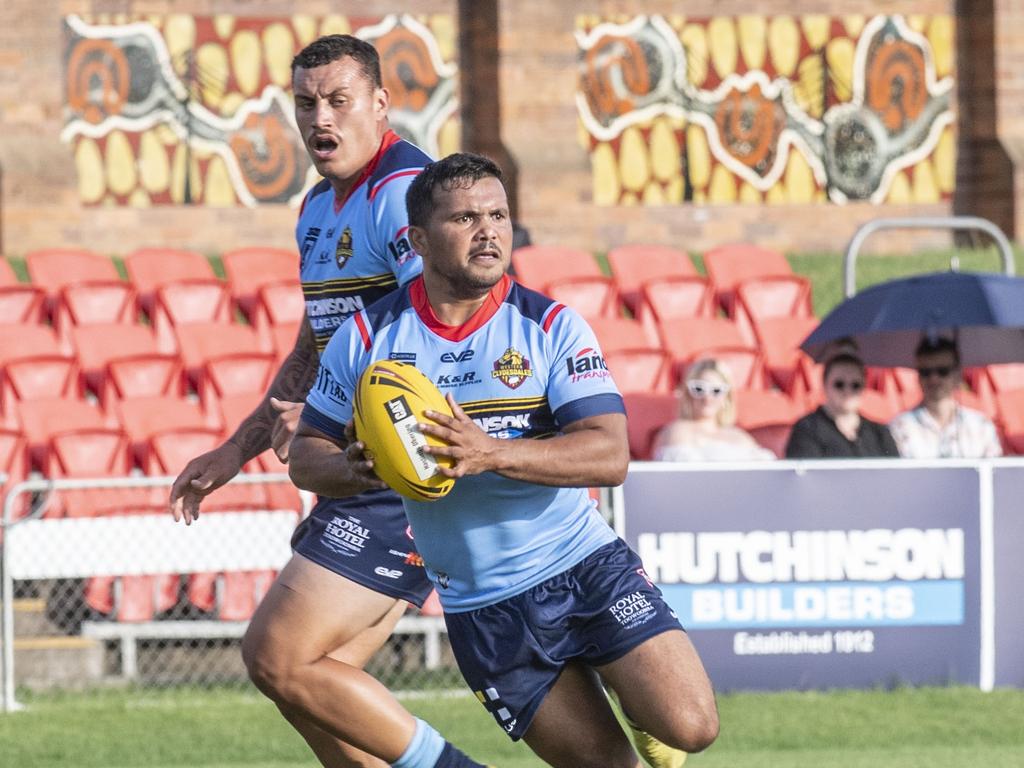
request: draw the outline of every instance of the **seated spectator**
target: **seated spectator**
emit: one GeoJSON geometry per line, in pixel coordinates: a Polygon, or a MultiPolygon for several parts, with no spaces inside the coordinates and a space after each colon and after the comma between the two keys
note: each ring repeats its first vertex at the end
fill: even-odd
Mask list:
{"type": "Polygon", "coordinates": [[[959,354],[955,343],[947,339],[932,341],[924,339],[916,350],[915,361],[923,397],[920,405],[897,416],[889,425],[903,457],[922,459],[947,458],[975,458],[996,457],[1002,455],[1002,449],[995,426],[989,418],[980,412],[960,406],[954,398],[954,392],[962,383],[959,354]]]}
{"type": "Polygon", "coordinates": [[[786,458],[834,458],[897,457],[899,453],[892,435],[885,425],[874,422],[860,415],[861,393],[865,384],[865,368],[863,362],[852,353],[840,353],[826,361],[823,375],[825,403],[795,423],[786,446],[786,458]]]}
{"type": "Polygon", "coordinates": [[[735,411],[730,377],[723,364],[713,359],[703,359],[691,365],[687,372],[680,393],[680,417],[663,427],[655,438],[652,458],[662,461],[729,461],[774,459],[774,453],[762,447],[745,431],[735,426],[735,411]]]}

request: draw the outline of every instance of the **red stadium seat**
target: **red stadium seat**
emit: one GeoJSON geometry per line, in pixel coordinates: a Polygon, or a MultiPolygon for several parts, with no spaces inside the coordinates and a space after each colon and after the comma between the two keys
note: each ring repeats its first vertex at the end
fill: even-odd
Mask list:
{"type": "Polygon", "coordinates": [[[84,249],[46,249],[28,252],[25,257],[26,267],[32,283],[42,288],[46,294],[46,313],[52,315],[61,292],[67,286],[83,283],[96,282],[115,282],[120,280],[120,275],[114,263],[109,257],[84,249]]]}
{"type": "MultiPolygon", "coordinates": [[[[123,477],[129,474],[133,466],[128,438],[120,429],[103,428],[62,432],[53,435],[50,440],[48,476],[56,478],[92,478],[123,477]]],[[[76,489],[59,491],[59,497],[66,517],[90,517],[99,515],[147,510],[164,506],[162,489],[76,489]]]]}
{"type": "Polygon", "coordinates": [[[254,321],[255,311],[260,302],[258,296],[260,289],[270,284],[290,284],[294,292],[301,296],[299,281],[299,254],[290,249],[266,247],[249,247],[232,250],[222,253],[222,261],[230,292],[240,310],[250,321],[254,321]]]}
{"type": "Polygon", "coordinates": [[[789,391],[798,372],[801,358],[805,355],[798,347],[818,325],[818,320],[812,317],[781,317],[762,319],[756,327],[758,343],[768,369],[776,383],[783,389],[789,391]]]}
{"type": "MultiPolygon", "coordinates": [[[[21,432],[10,429],[0,429],[0,474],[6,475],[6,480],[0,483],[0,499],[6,499],[8,492],[17,484],[27,479],[29,470],[29,457],[27,441],[21,432]]],[[[22,493],[12,509],[13,519],[18,519],[24,516],[30,509],[30,495],[22,493]]]]}
{"type": "Polygon", "coordinates": [[[124,264],[130,282],[136,289],[141,307],[148,315],[152,312],[158,288],[172,283],[195,280],[203,281],[217,279],[212,266],[205,256],[197,252],[185,250],[165,248],[141,248],[124,257],[124,264]]]}
{"type": "Polygon", "coordinates": [[[95,404],[76,398],[46,398],[42,399],[22,401],[18,404],[17,415],[21,428],[29,447],[32,464],[37,467],[44,468],[48,466],[48,453],[51,438],[57,434],[70,431],[99,429],[114,426],[95,404]]]}
{"type": "Polygon", "coordinates": [[[185,381],[181,362],[177,355],[158,353],[156,339],[146,326],[111,323],[72,328],[72,341],[88,388],[95,392],[104,409],[108,409],[114,399],[152,395],[185,395],[185,381]]]}
{"type": "Polygon", "coordinates": [[[635,244],[616,247],[608,252],[607,257],[615,283],[626,306],[636,315],[641,298],[641,287],[648,281],[679,277],[694,277],[698,274],[688,254],[678,249],[662,245],[652,245],[635,244]]]}
{"type": "Polygon", "coordinates": [[[622,315],[621,300],[614,282],[610,278],[603,276],[570,276],[556,279],[548,283],[543,290],[546,295],[570,307],[586,318],[608,317],[614,318],[622,315]]]}
{"type": "Polygon", "coordinates": [[[622,317],[612,318],[591,318],[587,321],[596,336],[601,348],[602,352],[606,354],[613,351],[641,347],[660,346],[657,337],[651,338],[638,321],[622,317]]]}
{"type": "Polygon", "coordinates": [[[735,286],[735,318],[749,342],[757,340],[757,327],[760,322],[771,319],[796,317],[809,318],[814,317],[811,301],[811,284],[807,278],[795,275],[770,275],[743,280],[735,286]]]}
{"type": "Polygon", "coordinates": [[[792,429],[793,423],[766,423],[747,429],[749,433],[759,445],[772,451],[778,459],[785,458],[785,450],[792,429]]]}
{"type": "Polygon", "coordinates": [[[279,364],[287,358],[295,348],[301,326],[301,322],[273,325],[270,331],[271,348],[279,364]]]}
{"type": "MultiPolygon", "coordinates": [[[[253,313],[252,324],[260,334],[264,349],[276,350],[274,332],[280,326],[294,327],[305,318],[305,298],[298,284],[293,281],[266,284],[259,288],[253,313]]],[[[295,334],[290,341],[294,344],[295,334]]]]}
{"type": "MultiPolygon", "coordinates": [[[[178,475],[190,460],[219,446],[224,441],[221,432],[214,428],[195,426],[187,428],[169,428],[152,434],[149,439],[149,447],[143,467],[148,475],[178,475]]],[[[246,509],[268,509],[266,488],[259,484],[228,484],[214,491],[202,500],[203,511],[218,511],[246,509]]],[[[245,470],[251,472],[261,472],[259,465],[254,461],[246,465],[245,470]]]]}
{"type": "Polygon", "coordinates": [[[1000,391],[996,395],[996,401],[1003,434],[1003,441],[1007,452],[1016,455],[1024,454],[1024,388],[1000,391]]]}
{"type": "MultiPolygon", "coordinates": [[[[266,392],[277,371],[277,364],[273,355],[266,353],[247,352],[225,355],[208,359],[204,368],[203,387],[211,386],[218,397],[230,394],[249,392],[262,394],[266,392]]],[[[201,399],[204,394],[200,392],[201,399]]]]}
{"type": "Polygon", "coordinates": [[[565,278],[578,277],[602,277],[603,273],[591,253],[577,249],[553,246],[529,245],[514,250],[511,255],[511,264],[517,281],[528,287],[546,293],[546,286],[551,282],[565,278]]]}
{"type": "Polygon", "coordinates": [[[45,293],[40,286],[20,282],[6,259],[0,257],[0,323],[36,323],[45,320],[44,305],[45,293]]]}
{"type": "Polygon", "coordinates": [[[607,365],[620,392],[643,392],[669,394],[673,391],[674,383],[671,356],[662,348],[638,347],[632,348],[614,349],[604,353],[607,365]]]}
{"type": "Polygon", "coordinates": [[[735,389],[733,393],[736,410],[736,422],[739,427],[748,430],[767,424],[787,423],[792,424],[805,413],[803,408],[781,392],[774,390],[735,389]]]}
{"type": "Polygon", "coordinates": [[[640,289],[640,299],[636,311],[637,318],[644,326],[648,333],[657,333],[658,323],[678,318],[699,317],[714,317],[717,309],[715,302],[713,289],[705,279],[698,276],[679,276],[661,278],[645,282],[640,289]]]}
{"type": "Polygon", "coordinates": [[[120,424],[131,440],[139,463],[144,469],[148,466],[150,442],[155,435],[176,430],[204,430],[211,428],[219,432],[220,424],[204,412],[199,404],[191,401],[170,396],[131,397],[116,402],[115,409],[120,424]]]}
{"type": "Polygon", "coordinates": [[[875,390],[866,389],[861,392],[861,404],[859,410],[861,415],[873,421],[887,425],[902,409],[899,402],[875,390]]]}
{"type": "Polygon", "coordinates": [[[152,312],[152,324],[160,351],[167,353],[177,351],[176,330],[182,325],[213,322],[226,326],[230,324],[231,318],[230,298],[225,284],[217,280],[192,280],[165,285],[158,288],[152,312]]]}
{"type": "Polygon", "coordinates": [[[224,426],[226,434],[230,434],[261,404],[265,393],[248,392],[226,395],[218,399],[217,404],[220,410],[221,422],[224,426]]]}
{"type": "Polygon", "coordinates": [[[52,331],[44,325],[32,325],[13,324],[0,326],[0,411],[7,426],[14,426],[16,421],[13,415],[18,402],[42,398],[81,397],[83,393],[78,363],[73,357],[63,352],[52,331]]]}
{"type": "Polygon", "coordinates": [[[714,287],[719,303],[730,317],[734,317],[735,307],[735,292],[738,284],[746,279],[775,275],[792,275],[792,270],[784,255],[776,251],[749,244],[731,244],[712,249],[704,253],[703,259],[708,278],[714,287]]]}
{"type": "Polygon", "coordinates": [[[631,458],[638,460],[646,460],[650,459],[653,440],[658,431],[665,425],[677,418],[680,403],[674,394],[624,393],[623,397],[627,415],[627,429],[631,458]]]}
{"type": "Polygon", "coordinates": [[[658,324],[658,328],[662,345],[672,356],[676,364],[685,363],[702,355],[705,350],[726,347],[743,347],[747,346],[736,324],[726,318],[712,317],[671,318],[658,324]]]}
{"type": "Polygon", "coordinates": [[[988,379],[993,391],[997,393],[1020,389],[1024,389],[1024,363],[1007,363],[987,366],[988,379]]]}
{"type": "Polygon", "coordinates": [[[211,322],[183,323],[175,328],[175,342],[186,371],[194,382],[199,383],[207,364],[211,360],[231,355],[246,354],[259,354],[265,351],[262,347],[257,333],[251,327],[238,324],[211,322]]]}

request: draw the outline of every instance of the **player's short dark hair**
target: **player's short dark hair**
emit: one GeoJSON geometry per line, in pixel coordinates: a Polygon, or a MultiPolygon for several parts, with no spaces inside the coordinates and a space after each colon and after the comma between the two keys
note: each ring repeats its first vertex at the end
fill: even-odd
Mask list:
{"type": "Polygon", "coordinates": [[[293,75],[297,68],[310,69],[325,65],[346,57],[351,57],[360,64],[366,76],[376,89],[382,87],[382,80],[379,54],[372,44],[351,35],[343,34],[332,34],[317,39],[301,50],[292,60],[291,71],[293,75]]]}
{"type": "Polygon", "coordinates": [[[406,192],[406,202],[409,224],[413,226],[424,226],[428,220],[434,203],[434,193],[437,188],[448,190],[458,187],[467,188],[483,178],[492,177],[501,181],[502,177],[501,169],[495,162],[481,155],[470,153],[454,153],[438,161],[428,164],[412,183],[406,192]]]}
{"type": "Polygon", "coordinates": [[[860,358],[853,354],[849,353],[841,353],[830,358],[826,361],[823,371],[823,380],[828,378],[829,373],[836,365],[845,364],[857,367],[863,375],[865,368],[865,364],[860,358]]]}
{"type": "Polygon", "coordinates": [[[952,353],[956,367],[960,367],[960,358],[957,345],[952,339],[946,338],[937,338],[933,339],[925,336],[918,345],[915,351],[915,357],[937,353],[948,352],[952,353]]]}

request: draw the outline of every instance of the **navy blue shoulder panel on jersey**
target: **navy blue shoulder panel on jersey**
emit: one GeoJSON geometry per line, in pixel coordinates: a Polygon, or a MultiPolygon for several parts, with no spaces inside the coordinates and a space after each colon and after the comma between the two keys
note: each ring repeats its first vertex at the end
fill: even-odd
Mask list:
{"type": "Polygon", "coordinates": [[[550,309],[559,302],[514,281],[505,302],[509,303],[516,307],[523,316],[541,325],[550,309]]]}
{"type": "Polygon", "coordinates": [[[376,193],[377,188],[396,174],[413,171],[417,173],[426,165],[433,160],[418,147],[402,139],[388,148],[370,177],[367,186],[367,195],[373,197],[376,193]]]}
{"type": "Polygon", "coordinates": [[[364,311],[370,327],[374,333],[392,324],[400,314],[411,307],[408,284],[392,291],[368,306],[364,311]]]}

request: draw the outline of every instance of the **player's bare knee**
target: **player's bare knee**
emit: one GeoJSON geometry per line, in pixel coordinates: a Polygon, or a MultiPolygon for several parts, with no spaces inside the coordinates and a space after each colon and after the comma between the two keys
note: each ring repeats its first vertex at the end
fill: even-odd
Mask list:
{"type": "Polygon", "coordinates": [[[289,666],[284,656],[270,652],[262,635],[258,633],[247,632],[242,641],[242,659],[250,679],[257,688],[266,695],[275,700],[282,699],[289,677],[289,666]]]}
{"type": "Polygon", "coordinates": [[[713,703],[709,706],[692,706],[680,713],[673,725],[673,732],[665,741],[672,746],[689,753],[697,753],[709,747],[717,738],[719,731],[719,720],[716,708],[713,703]]]}

